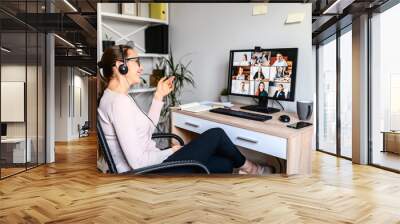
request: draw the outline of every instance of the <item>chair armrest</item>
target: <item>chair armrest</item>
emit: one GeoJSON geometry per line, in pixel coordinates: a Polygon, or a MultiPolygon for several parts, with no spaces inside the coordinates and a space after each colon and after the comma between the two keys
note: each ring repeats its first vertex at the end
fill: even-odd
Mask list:
{"type": "Polygon", "coordinates": [[[207,167],[199,162],[198,162],[194,160],[184,160],[180,161],[175,161],[167,162],[150,166],[145,167],[133,170],[132,173],[137,174],[143,174],[150,173],[156,171],[161,171],[167,169],[181,167],[195,167],[199,168],[203,171],[208,174],[210,174],[210,173],[207,167]]]}
{"type": "Polygon", "coordinates": [[[152,139],[163,138],[173,138],[177,140],[182,147],[184,144],[184,142],[182,138],[175,134],[171,133],[155,133],[152,135],[152,139]]]}

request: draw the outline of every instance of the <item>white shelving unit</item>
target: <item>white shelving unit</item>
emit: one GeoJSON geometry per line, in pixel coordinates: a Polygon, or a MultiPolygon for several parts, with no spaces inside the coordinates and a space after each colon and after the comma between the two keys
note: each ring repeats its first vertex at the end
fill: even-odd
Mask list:
{"type": "MultiPolygon", "coordinates": [[[[135,42],[135,49],[143,60],[145,70],[142,74],[147,78],[158,59],[163,58],[167,58],[169,54],[161,54],[145,53],[144,42],[144,32],[147,27],[160,24],[169,25],[168,16],[168,4],[167,7],[167,13],[166,20],[160,20],[147,17],[136,16],[119,14],[117,11],[117,3],[103,3],[99,3],[97,9],[97,35],[98,39],[97,46],[97,50],[98,60],[100,60],[103,51],[102,46],[102,42],[105,38],[105,34],[112,37],[116,44],[124,44],[130,40],[135,42]]],[[[147,87],[149,88],[132,89],[129,93],[151,93],[155,91],[155,87],[147,87]]],[[[147,81],[149,81],[148,77],[147,81]]]]}
{"type": "Polygon", "coordinates": [[[144,58],[164,58],[168,57],[168,54],[160,54],[144,53],[139,53],[139,57],[144,58]]]}
{"type": "Polygon", "coordinates": [[[120,14],[114,13],[110,13],[104,12],[101,14],[103,18],[113,19],[114,20],[126,22],[132,22],[140,24],[163,24],[168,25],[168,21],[155,19],[146,17],[133,16],[120,14]]]}

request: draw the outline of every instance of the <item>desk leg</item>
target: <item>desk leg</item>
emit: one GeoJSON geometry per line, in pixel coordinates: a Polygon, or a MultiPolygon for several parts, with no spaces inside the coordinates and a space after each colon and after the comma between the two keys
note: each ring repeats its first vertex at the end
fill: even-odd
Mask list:
{"type": "Polygon", "coordinates": [[[313,131],[311,128],[310,130],[299,135],[288,139],[287,154],[286,173],[287,175],[300,174],[311,174],[312,158],[312,143],[313,131]]]}

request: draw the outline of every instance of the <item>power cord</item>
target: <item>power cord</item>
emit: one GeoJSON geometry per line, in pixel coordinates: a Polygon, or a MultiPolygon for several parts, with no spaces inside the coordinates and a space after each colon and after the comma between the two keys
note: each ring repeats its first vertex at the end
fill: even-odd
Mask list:
{"type": "Polygon", "coordinates": [[[285,111],[284,106],[283,108],[282,104],[277,100],[272,101],[275,102],[282,108],[282,111],[285,111]]]}
{"type": "MultiPolygon", "coordinates": [[[[162,132],[157,125],[155,125],[153,121],[142,109],[138,104],[133,96],[130,96],[128,92],[128,97],[132,100],[139,109],[148,119],[151,123],[157,130],[159,133],[163,133],[162,132]]],[[[127,76],[124,76],[126,81],[128,85],[129,86],[130,86],[128,81],[126,77],[127,76]]]]}
{"type": "Polygon", "coordinates": [[[163,133],[162,132],[157,125],[155,125],[153,121],[151,119],[141,108],[137,103],[135,99],[133,98],[135,97],[133,97],[128,94],[128,96],[132,101],[133,99],[133,101],[139,109],[147,118],[151,123],[157,130],[159,133],[163,133]]]}

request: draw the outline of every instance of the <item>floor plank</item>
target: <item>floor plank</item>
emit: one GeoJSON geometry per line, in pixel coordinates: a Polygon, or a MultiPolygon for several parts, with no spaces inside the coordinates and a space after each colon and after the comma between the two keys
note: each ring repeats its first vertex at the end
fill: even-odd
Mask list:
{"type": "Polygon", "coordinates": [[[350,161],[316,152],[313,161],[313,173],[309,176],[284,177],[277,175],[263,177],[228,175],[198,176],[119,176],[99,173],[96,168],[96,150],[97,144],[95,136],[68,143],[56,143],[56,163],[40,167],[0,181],[0,223],[212,223],[400,223],[400,175],[368,166],[353,165],[350,161]]]}

